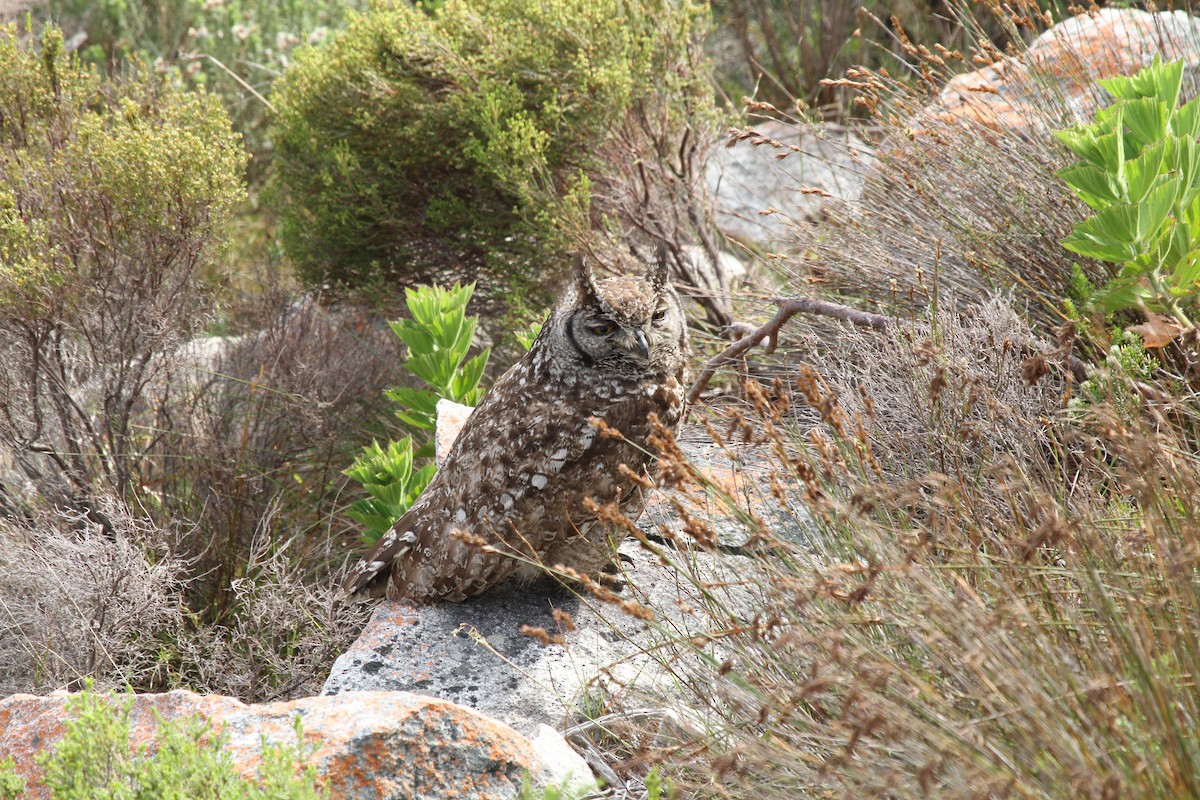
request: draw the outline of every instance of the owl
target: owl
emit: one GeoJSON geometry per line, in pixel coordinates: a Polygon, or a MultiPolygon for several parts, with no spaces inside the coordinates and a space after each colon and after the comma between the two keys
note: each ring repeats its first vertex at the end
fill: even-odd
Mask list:
{"type": "Polygon", "coordinates": [[[507,579],[530,582],[545,574],[542,566],[563,565],[593,576],[612,561],[611,532],[586,510],[586,499],[602,505],[616,502],[631,519],[642,512],[644,490],[637,479],[651,468],[651,416],[674,430],[683,416],[689,343],[684,312],[661,260],[644,275],[598,279],[581,264],[529,351],[493,385],[466,422],[438,472],[413,506],[351,571],[342,587],[347,595],[366,594],[414,603],[465,600],[507,579]],[[625,464],[635,477],[618,468],[625,464]]]}

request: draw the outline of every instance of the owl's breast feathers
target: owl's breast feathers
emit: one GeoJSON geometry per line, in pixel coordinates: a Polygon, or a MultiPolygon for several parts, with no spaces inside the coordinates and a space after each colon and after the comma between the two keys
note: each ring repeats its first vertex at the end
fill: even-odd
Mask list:
{"type": "Polygon", "coordinates": [[[663,380],[596,385],[581,381],[545,381],[545,374],[535,376],[527,358],[501,377],[468,419],[439,472],[415,504],[353,569],[342,586],[347,594],[366,592],[417,602],[465,599],[495,584],[520,566],[586,532],[594,521],[584,508],[588,497],[618,500],[627,512],[641,513],[639,487],[617,469],[621,463],[641,474],[653,459],[647,441],[652,431],[651,415],[673,429],[683,414],[685,382],[683,369],[663,380]],[[608,434],[592,420],[602,420],[608,434]]]}

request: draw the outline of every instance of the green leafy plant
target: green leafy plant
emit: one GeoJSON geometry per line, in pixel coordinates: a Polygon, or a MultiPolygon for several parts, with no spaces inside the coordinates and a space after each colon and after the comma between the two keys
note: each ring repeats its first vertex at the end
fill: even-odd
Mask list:
{"type": "Polygon", "coordinates": [[[0,761],[0,800],[19,800],[23,797],[26,786],[24,779],[17,774],[15,763],[10,755],[5,761],[0,761]]]}
{"type": "MultiPolygon", "coordinates": [[[[225,747],[228,736],[216,733],[207,722],[198,717],[181,720],[165,720],[156,715],[156,741],[153,747],[130,748],[132,699],[92,691],[90,687],[69,700],[64,737],[54,750],[36,758],[43,771],[42,782],[53,800],[147,800],[165,798],[188,798],[192,800],[317,800],[328,796],[319,786],[314,766],[301,766],[311,755],[312,747],[304,744],[302,725],[298,715],[294,723],[296,745],[265,745],[256,778],[241,777],[225,747]]],[[[0,798],[17,798],[16,783],[6,783],[4,768],[0,765],[0,798]]]]}
{"type": "Polygon", "coordinates": [[[627,120],[643,102],[648,107],[638,131],[660,133],[662,146],[640,166],[651,169],[665,152],[686,154],[712,113],[712,94],[698,42],[708,28],[708,9],[703,3],[611,0],[458,0],[435,7],[404,2],[378,5],[322,47],[303,54],[275,86],[273,182],[281,213],[281,238],[303,282],[353,287],[419,283],[450,268],[467,277],[487,266],[509,286],[528,287],[561,269],[573,239],[609,211],[599,201],[623,195],[610,187],[631,160],[629,149],[617,146],[627,120]]]}
{"type": "MultiPolygon", "coordinates": [[[[399,405],[395,415],[412,432],[431,431],[436,427],[436,406],[439,398],[474,406],[482,393],[480,385],[490,354],[490,347],[469,358],[479,318],[465,314],[474,289],[474,284],[453,287],[425,286],[405,290],[409,318],[390,323],[393,331],[409,348],[403,368],[430,388],[400,387],[389,390],[385,394],[399,405]]],[[[432,459],[432,441],[426,438],[417,443],[411,434],[382,447],[374,441],[344,473],[366,489],[370,497],[355,502],[346,513],[365,527],[365,541],[374,543],[407,511],[435,474],[436,468],[431,462],[415,468],[415,463],[432,459]]]]}
{"type": "Polygon", "coordinates": [[[436,403],[441,398],[474,406],[482,392],[479,386],[490,355],[490,347],[468,359],[479,318],[465,314],[474,289],[474,283],[450,288],[424,286],[406,289],[406,305],[411,317],[390,323],[392,330],[408,346],[408,355],[403,368],[431,387],[427,389],[400,387],[387,391],[387,396],[403,407],[396,414],[408,427],[432,431],[436,424],[436,403]]]}
{"type": "Polygon", "coordinates": [[[1081,161],[1057,172],[1075,194],[1097,213],[1078,223],[1062,245],[1073,252],[1118,266],[1111,278],[1088,297],[1091,307],[1104,314],[1131,309],[1162,315],[1154,328],[1143,331],[1148,345],[1159,346],[1182,332],[1192,331],[1196,302],[1200,295],[1200,147],[1196,146],[1200,128],[1200,98],[1178,106],[1184,63],[1156,61],[1132,77],[1119,76],[1099,82],[1117,101],[1099,112],[1091,123],[1056,133],[1058,137],[1081,161]]]}

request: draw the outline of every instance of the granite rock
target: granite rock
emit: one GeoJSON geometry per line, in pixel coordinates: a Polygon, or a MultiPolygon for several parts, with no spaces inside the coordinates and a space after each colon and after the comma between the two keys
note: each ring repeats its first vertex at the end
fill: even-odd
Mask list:
{"type": "MultiPolygon", "coordinates": [[[[541,744],[542,752],[527,737],[492,719],[444,700],[397,692],[365,692],[250,706],[230,697],[176,691],[134,696],[131,717],[131,746],[153,746],[157,714],[168,721],[198,715],[228,736],[228,750],[237,771],[254,775],[264,740],[274,744],[294,744],[293,719],[301,716],[306,742],[315,746],[312,761],[334,800],[398,800],[402,798],[506,800],[517,796],[527,775],[534,786],[591,785],[591,775],[584,762],[559,746],[541,744]]],[[[41,773],[35,756],[51,748],[63,737],[68,693],[60,691],[45,697],[19,694],[0,700],[0,757],[13,756],[19,774],[29,782],[27,800],[43,800],[49,793],[36,782],[41,773]]]]}

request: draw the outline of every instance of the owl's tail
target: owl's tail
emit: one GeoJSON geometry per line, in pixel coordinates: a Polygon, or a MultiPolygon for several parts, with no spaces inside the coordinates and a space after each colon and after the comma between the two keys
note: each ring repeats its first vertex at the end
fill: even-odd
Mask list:
{"type": "Polygon", "coordinates": [[[362,600],[385,597],[394,564],[408,553],[416,543],[417,535],[412,526],[416,518],[415,509],[409,509],[350,571],[341,586],[341,600],[346,601],[362,600]]]}

